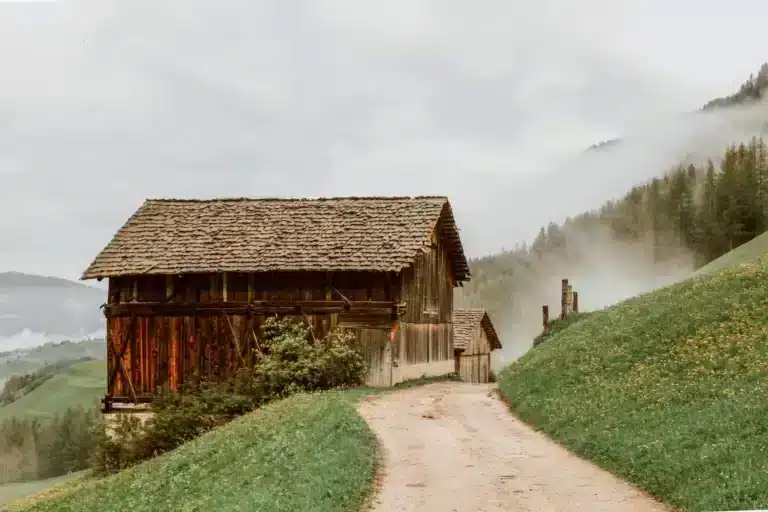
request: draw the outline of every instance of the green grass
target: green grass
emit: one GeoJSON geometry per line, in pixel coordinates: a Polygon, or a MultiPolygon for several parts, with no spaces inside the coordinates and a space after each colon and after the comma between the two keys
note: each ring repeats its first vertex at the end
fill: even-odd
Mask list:
{"type": "Polygon", "coordinates": [[[559,317],[549,322],[549,330],[538,335],[533,341],[533,345],[534,347],[550,339],[561,331],[581,321],[589,316],[592,312],[581,312],[577,313],[572,313],[566,316],[564,319],[559,317]]]}
{"type": "MultiPolygon", "coordinates": [[[[447,375],[433,376],[431,377],[423,376],[417,379],[407,380],[396,384],[388,389],[402,389],[414,387],[442,381],[461,381],[461,378],[455,374],[445,374],[447,375]]],[[[371,392],[377,392],[376,390],[371,392]]]]}
{"type": "Polygon", "coordinates": [[[15,483],[0,485],[0,506],[13,501],[19,500],[27,496],[37,494],[59,485],[75,481],[85,476],[88,471],[82,471],[48,479],[27,482],[15,483]]]}
{"type": "Polygon", "coordinates": [[[77,342],[49,343],[34,348],[0,353],[0,380],[15,374],[18,375],[33,372],[47,365],[66,360],[73,360],[88,356],[104,360],[106,356],[106,342],[102,339],[97,340],[86,340],[77,342]]]}
{"type": "Polygon", "coordinates": [[[768,507],[768,281],[768,255],[757,261],[643,295],[592,315],[553,336],[550,341],[534,349],[501,372],[501,387],[518,415],[575,452],[642,487],[671,505],[686,510],[730,510],[768,507]]]}
{"type": "Polygon", "coordinates": [[[736,248],[717,259],[702,267],[695,272],[696,277],[716,271],[721,270],[752,261],[760,257],[768,252],[768,233],[765,233],[736,248]]]}
{"type": "Polygon", "coordinates": [[[240,510],[358,512],[371,492],[375,467],[376,438],[355,410],[356,400],[372,390],[357,389],[351,390],[299,395],[274,403],[190,442],[167,454],[102,480],[95,480],[57,497],[36,503],[24,510],[45,511],[151,511],[174,510],[197,511],[240,510]]]}
{"type": "Polygon", "coordinates": [[[34,416],[42,418],[51,418],[57,413],[62,413],[69,407],[76,407],[80,405],[87,408],[97,406],[106,389],[106,361],[89,361],[76,364],[55,375],[30,393],[7,405],[0,408],[0,421],[13,417],[34,416]]]}

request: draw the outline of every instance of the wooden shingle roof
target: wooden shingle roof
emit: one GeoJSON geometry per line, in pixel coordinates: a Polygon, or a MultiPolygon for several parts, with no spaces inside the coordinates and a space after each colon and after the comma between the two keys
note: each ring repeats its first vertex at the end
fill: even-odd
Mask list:
{"type": "Polygon", "coordinates": [[[449,250],[454,278],[458,282],[469,280],[469,270],[449,201],[446,197],[351,197],[308,199],[262,199],[242,198],[205,200],[147,199],[128,220],[82,275],[82,280],[123,275],[282,271],[400,271],[413,263],[418,252],[428,247],[433,230],[438,229],[449,250]]]}
{"type": "Polygon", "coordinates": [[[502,345],[488,314],[485,309],[454,309],[453,315],[454,350],[465,350],[475,333],[478,325],[482,326],[491,344],[491,350],[496,349],[501,349],[502,345]]]}

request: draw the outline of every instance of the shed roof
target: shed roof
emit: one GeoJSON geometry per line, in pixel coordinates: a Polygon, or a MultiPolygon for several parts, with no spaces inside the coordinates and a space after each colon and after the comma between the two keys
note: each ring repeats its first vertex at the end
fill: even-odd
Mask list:
{"type": "Polygon", "coordinates": [[[453,313],[454,349],[459,350],[465,350],[475,333],[478,325],[482,326],[491,344],[491,350],[503,348],[499,338],[487,312],[485,309],[455,309],[453,313]]]}
{"type": "Polygon", "coordinates": [[[413,263],[418,252],[430,246],[432,230],[438,229],[449,250],[454,278],[457,282],[469,280],[469,270],[449,201],[446,197],[421,196],[417,197],[344,197],[311,199],[255,198],[236,198],[201,200],[179,199],[149,199],[132,215],[80,277],[86,279],[125,275],[280,271],[400,271],[413,263]]]}

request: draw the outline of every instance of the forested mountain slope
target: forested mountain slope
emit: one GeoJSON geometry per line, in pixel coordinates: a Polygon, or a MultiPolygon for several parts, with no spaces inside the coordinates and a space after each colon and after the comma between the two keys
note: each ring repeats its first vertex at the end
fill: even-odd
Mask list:
{"type": "MultiPolygon", "coordinates": [[[[632,188],[622,198],[610,201],[595,209],[567,219],[563,224],[551,223],[541,229],[533,242],[502,253],[470,260],[473,280],[456,295],[459,306],[481,306],[489,309],[502,335],[505,361],[518,356],[530,347],[531,339],[541,331],[541,305],[550,304],[550,316],[558,315],[560,280],[567,277],[579,292],[581,310],[599,308],[687,277],[696,269],[763,233],[768,225],[768,151],[762,138],[754,138],[750,143],[711,148],[712,159],[695,161],[680,154],[682,164],[672,169],[659,169],[657,178],[632,188]]],[[[712,100],[702,110],[741,105],[761,99],[768,82],[768,65],[763,65],[756,77],[752,77],[733,95],[712,100]]],[[[613,140],[596,145],[595,149],[609,151],[623,141],[613,140]]]]}

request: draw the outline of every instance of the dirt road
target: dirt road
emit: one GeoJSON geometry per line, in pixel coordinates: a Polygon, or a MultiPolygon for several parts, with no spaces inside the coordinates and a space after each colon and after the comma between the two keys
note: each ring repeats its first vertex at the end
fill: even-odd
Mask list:
{"type": "Polygon", "coordinates": [[[386,393],[362,402],[359,411],[376,433],[382,446],[383,463],[380,488],[374,500],[374,510],[385,512],[416,510],[421,512],[518,511],[663,511],[664,507],[610,474],[575,456],[515,418],[492,390],[493,385],[477,385],[454,382],[443,382],[386,393]]]}

